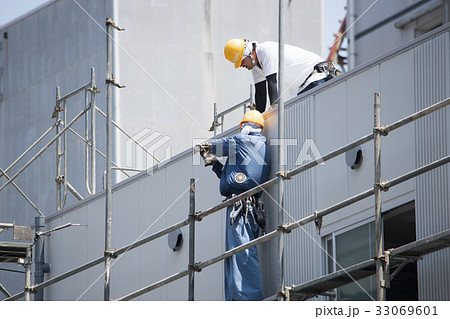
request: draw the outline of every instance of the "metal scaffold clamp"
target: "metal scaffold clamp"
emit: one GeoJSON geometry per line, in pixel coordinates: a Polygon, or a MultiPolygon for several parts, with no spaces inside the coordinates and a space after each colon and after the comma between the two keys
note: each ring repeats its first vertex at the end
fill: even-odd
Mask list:
{"type": "Polygon", "coordinates": [[[280,225],[276,228],[280,231],[286,234],[289,234],[291,231],[288,226],[290,225],[288,224],[284,225],[280,225]]]}
{"type": "Polygon", "coordinates": [[[29,287],[25,286],[23,290],[25,291],[23,292],[28,292],[32,294],[37,294],[38,291],[33,287],[35,286],[31,286],[29,287]]]}
{"type": "Polygon", "coordinates": [[[110,17],[109,16],[106,20],[106,24],[107,26],[110,25],[114,28],[119,31],[125,31],[125,29],[123,28],[121,28],[116,25],[114,20],[110,17]]]}
{"type": "Polygon", "coordinates": [[[278,291],[277,292],[277,298],[278,300],[282,299],[284,301],[288,300],[289,293],[286,291],[288,290],[287,287],[284,287],[282,290],[278,291]]]}
{"type": "Polygon", "coordinates": [[[318,228],[319,235],[321,234],[321,230],[323,222],[323,218],[322,216],[318,216],[317,211],[315,211],[315,217],[314,222],[316,226],[317,230],[318,228]]]}
{"type": "Polygon", "coordinates": [[[56,182],[59,183],[64,183],[65,177],[64,175],[59,175],[61,176],[57,176],[55,179],[56,182]]]}
{"type": "Polygon", "coordinates": [[[282,178],[284,179],[282,180],[291,180],[292,178],[293,177],[289,175],[289,171],[280,171],[276,173],[276,176],[278,176],[282,178]]]}
{"type": "Polygon", "coordinates": [[[114,258],[114,259],[118,257],[117,253],[116,255],[117,249],[115,249],[113,250],[107,251],[106,249],[104,252],[104,256],[107,257],[114,258]]]}
{"type": "Polygon", "coordinates": [[[379,127],[375,127],[373,130],[374,135],[375,133],[379,133],[383,136],[387,136],[389,132],[387,129],[387,126],[383,126],[379,127]]]}
{"type": "Polygon", "coordinates": [[[198,266],[201,264],[197,263],[194,263],[196,264],[191,265],[193,264],[188,265],[188,269],[191,270],[191,269],[195,271],[196,272],[201,272],[202,270],[203,269],[198,266]]]}
{"type": "Polygon", "coordinates": [[[380,189],[385,192],[387,192],[389,189],[389,187],[386,182],[383,182],[379,183],[375,183],[374,185],[374,189],[380,189]]]}
{"type": "Polygon", "coordinates": [[[52,118],[56,118],[58,112],[60,112],[64,110],[61,106],[57,105],[58,106],[55,106],[53,113],[51,117],[52,118]]]}
{"type": "Polygon", "coordinates": [[[111,84],[116,87],[119,88],[126,88],[126,86],[125,85],[121,85],[116,82],[115,83],[115,79],[113,75],[112,78],[106,78],[105,83],[107,84],[111,84]]]}
{"type": "Polygon", "coordinates": [[[85,90],[93,93],[101,93],[100,89],[99,91],[97,87],[98,86],[94,86],[85,90]]]}

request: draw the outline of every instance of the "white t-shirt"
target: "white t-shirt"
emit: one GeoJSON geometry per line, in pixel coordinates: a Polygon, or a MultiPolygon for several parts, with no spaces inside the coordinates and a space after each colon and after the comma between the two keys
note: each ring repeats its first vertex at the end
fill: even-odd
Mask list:
{"type": "MultiPolygon", "coordinates": [[[[297,92],[305,80],[313,70],[315,65],[325,60],[318,55],[300,48],[285,44],[284,51],[284,90],[293,89],[297,92]]],[[[255,66],[252,70],[253,79],[255,84],[266,80],[266,77],[270,75],[278,72],[278,42],[266,41],[268,42],[258,43],[256,49],[256,54],[261,68],[255,66]]],[[[326,74],[317,73],[310,77],[303,88],[307,86],[311,82],[324,78],[326,74]]]]}

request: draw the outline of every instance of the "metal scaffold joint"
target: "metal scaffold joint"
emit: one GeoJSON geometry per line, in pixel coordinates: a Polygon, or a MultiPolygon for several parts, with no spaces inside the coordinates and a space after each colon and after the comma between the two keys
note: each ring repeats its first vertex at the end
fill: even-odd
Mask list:
{"type": "Polygon", "coordinates": [[[58,112],[60,112],[64,110],[61,106],[57,105],[57,107],[56,105],[52,114],[51,118],[56,118],[58,112]]]}
{"type": "Polygon", "coordinates": [[[315,213],[316,219],[315,217],[314,222],[316,226],[316,227],[318,230],[319,236],[321,233],[321,229],[323,222],[323,218],[321,216],[317,216],[317,210],[315,213]]]}
{"type": "Polygon", "coordinates": [[[389,185],[388,187],[386,182],[382,182],[380,183],[375,183],[374,185],[374,189],[379,189],[385,192],[387,192],[389,189],[389,185]]]}
{"type": "Polygon", "coordinates": [[[104,255],[105,257],[109,257],[114,259],[118,257],[117,253],[117,249],[113,249],[115,250],[105,251],[104,250],[104,255]]]}
{"type": "Polygon", "coordinates": [[[100,89],[99,91],[98,88],[96,86],[86,89],[86,91],[94,93],[101,93],[100,89]]]}
{"type": "Polygon", "coordinates": [[[201,211],[197,212],[196,212],[193,214],[189,216],[194,219],[194,220],[200,222],[201,220],[202,222],[201,211]]]}
{"type": "Polygon", "coordinates": [[[59,175],[61,176],[57,176],[55,179],[55,182],[60,183],[64,183],[65,177],[64,175],[59,175]]]}
{"type": "Polygon", "coordinates": [[[375,133],[379,133],[383,136],[387,136],[389,132],[386,125],[378,127],[376,127],[373,129],[374,135],[375,133]]]}
{"type": "Polygon", "coordinates": [[[36,290],[33,286],[31,287],[27,287],[25,286],[23,290],[25,291],[23,292],[28,292],[32,294],[37,294],[38,290],[36,290]]]}
{"type": "Polygon", "coordinates": [[[288,174],[291,171],[286,170],[287,171],[280,171],[276,173],[276,176],[278,176],[282,178],[284,179],[282,180],[291,180],[292,178],[293,177],[288,174]]]}
{"type": "Polygon", "coordinates": [[[287,291],[288,287],[286,287],[280,291],[277,291],[277,299],[280,300],[284,301],[288,300],[288,297],[289,293],[287,291]]]}
{"type": "Polygon", "coordinates": [[[123,86],[119,84],[116,81],[115,83],[115,78],[113,77],[111,78],[106,78],[105,83],[107,84],[111,84],[116,87],[121,88],[125,88],[127,87],[123,85],[123,86]]]}
{"type": "Polygon", "coordinates": [[[113,19],[109,17],[108,19],[107,17],[106,24],[107,26],[110,25],[114,28],[119,31],[125,31],[125,29],[123,28],[121,28],[116,25],[114,20],[113,19]]]}
{"type": "Polygon", "coordinates": [[[288,225],[290,224],[285,224],[287,225],[280,225],[277,227],[277,231],[278,230],[286,234],[288,234],[292,231],[290,229],[289,231],[288,225]]]}
{"type": "Polygon", "coordinates": [[[200,263],[196,263],[192,265],[188,265],[188,270],[194,270],[196,272],[201,272],[202,270],[203,269],[199,267],[200,263]]]}

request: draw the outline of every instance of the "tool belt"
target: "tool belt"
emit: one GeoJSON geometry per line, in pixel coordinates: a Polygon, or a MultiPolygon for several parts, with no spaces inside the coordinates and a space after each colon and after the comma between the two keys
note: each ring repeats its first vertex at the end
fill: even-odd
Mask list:
{"type": "Polygon", "coordinates": [[[334,64],[331,62],[323,62],[316,64],[314,67],[314,69],[308,76],[300,87],[303,88],[306,83],[311,76],[317,73],[322,73],[326,74],[326,80],[332,79],[333,78],[341,74],[342,74],[342,72],[336,68],[334,64]]]}
{"type": "MultiPolygon", "coordinates": [[[[233,204],[233,207],[230,213],[230,225],[233,226],[235,221],[242,215],[246,224],[248,223],[248,215],[251,214],[254,220],[259,226],[262,230],[264,234],[265,230],[265,224],[264,207],[264,203],[256,198],[256,196],[252,195],[244,199],[233,204]]],[[[226,201],[227,200],[237,195],[233,194],[226,197],[226,201]]]]}

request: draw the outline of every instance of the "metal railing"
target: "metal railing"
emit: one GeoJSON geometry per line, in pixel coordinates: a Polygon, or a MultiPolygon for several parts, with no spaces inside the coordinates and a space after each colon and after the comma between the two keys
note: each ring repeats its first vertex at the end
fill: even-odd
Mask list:
{"type": "Polygon", "coordinates": [[[214,132],[214,136],[217,135],[217,127],[221,126],[221,133],[223,133],[224,129],[224,116],[238,109],[243,108],[243,115],[247,112],[247,108],[252,109],[250,110],[255,109],[254,99],[253,86],[254,85],[250,85],[250,94],[249,98],[223,111],[219,113],[217,113],[217,103],[214,103],[213,120],[212,124],[209,130],[214,132]],[[219,121],[220,118],[220,123],[219,121]]]}
{"type": "MultiPolygon", "coordinates": [[[[379,178],[381,170],[381,164],[378,159],[381,151],[380,138],[390,132],[440,109],[450,104],[449,98],[423,109],[387,126],[381,126],[379,121],[380,115],[379,95],[375,93],[374,114],[374,123],[373,132],[303,165],[293,169],[277,173],[275,177],[262,184],[239,195],[203,211],[195,212],[195,179],[190,180],[190,202],[188,218],[114,251],[110,252],[60,275],[33,286],[27,285],[24,292],[19,293],[8,298],[5,300],[16,300],[22,298],[28,290],[34,293],[101,263],[108,258],[114,258],[183,227],[189,225],[190,238],[189,243],[189,259],[187,268],[172,275],[115,300],[130,300],[188,275],[188,300],[194,300],[194,279],[195,273],[242,251],[248,248],[276,238],[282,234],[288,234],[295,229],[312,222],[320,222],[323,217],[368,197],[375,195],[375,201],[380,202],[381,191],[388,191],[390,187],[397,185],[450,162],[450,155],[423,166],[390,180],[382,182],[379,178]],[[346,199],[329,207],[315,212],[306,217],[287,224],[279,225],[276,229],[249,242],[203,262],[195,262],[195,223],[212,214],[221,210],[234,203],[277,184],[280,178],[287,181],[293,177],[324,162],[343,154],[348,151],[374,139],[375,179],[374,187],[346,199]]],[[[377,269],[379,299],[383,300],[386,288],[382,287],[380,283],[386,275],[386,261],[379,257],[380,251],[377,251],[377,260],[381,260],[377,269]]],[[[376,223],[380,223],[380,205],[376,205],[376,223]]],[[[381,229],[376,238],[378,244],[382,243],[383,238],[381,229]]],[[[285,291],[279,291],[277,295],[285,296],[285,291]]]]}

